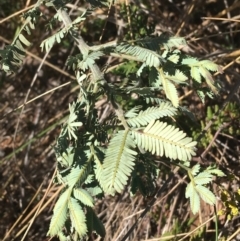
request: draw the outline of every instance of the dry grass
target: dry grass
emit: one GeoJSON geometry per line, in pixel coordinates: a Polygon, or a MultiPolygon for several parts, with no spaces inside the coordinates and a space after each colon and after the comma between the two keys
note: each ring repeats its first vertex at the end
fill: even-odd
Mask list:
{"type": "MultiPolygon", "coordinates": [[[[1,71],[0,76],[0,172],[0,211],[1,215],[0,224],[0,239],[7,240],[49,240],[46,236],[53,206],[61,187],[52,184],[56,161],[52,147],[59,132],[61,123],[68,112],[68,103],[75,99],[77,94],[75,83],[70,80],[75,78],[65,70],[65,62],[68,55],[74,51],[74,46],[70,45],[64,48],[57,46],[45,57],[38,47],[40,43],[46,36],[45,31],[38,31],[45,26],[41,22],[41,28],[37,29],[31,40],[34,44],[28,51],[25,62],[20,70],[12,76],[6,76],[1,71]]],[[[227,0],[209,1],[194,0],[190,1],[169,1],[165,0],[157,1],[142,1],[149,2],[150,7],[146,8],[137,0],[133,0],[134,4],[140,5],[148,16],[149,23],[153,21],[157,22],[156,31],[163,32],[168,31],[177,35],[186,37],[189,44],[189,49],[183,50],[190,54],[202,58],[208,58],[222,65],[224,69],[224,74],[216,77],[224,86],[222,93],[213,101],[207,101],[207,105],[218,104],[221,110],[216,115],[223,113],[226,103],[235,101],[239,105],[239,99],[240,29],[240,2],[227,0]]],[[[136,227],[129,236],[128,240],[190,240],[193,231],[202,237],[194,240],[215,240],[214,209],[203,204],[200,214],[193,217],[184,196],[184,176],[176,174],[164,190],[157,193],[157,199],[153,202],[151,197],[145,199],[140,196],[130,197],[127,191],[114,198],[109,197],[97,202],[97,211],[106,228],[106,236],[104,240],[121,240],[134,223],[138,222],[136,227]],[[139,216],[150,203],[150,210],[140,221],[139,216]],[[163,234],[168,232],[169,239],[163,238],[163,234]],[[192,222],[188,223],[191,218],[192,222]]],[[[204,159],[197,158],[193,161],[200,161],[207,165],[215,163],[226,171],[232,172],[235,176],[233,182],[228,179],[221,180],[229,191],[239,189],[240,163],[239,137],[234,130],[232,134],[223,134],[224,126],[215,131],[214,135],[207,148],[200,148],[199,153],[204,159]]],[[[12,41],[16,29],[21,23],[19,15],[24,11],[30,8],[34,1],[21,0],[15,7],[7,8],[7,4],[0,3],[0,48],[12,41]]],[[[121,34],[131,23],[131,18],[120,21],[119,7],[111,9],[109,17],[107,11],[100,11],[95,14],[109,21],[103,34],[105,41],[116,38],[121,38],[121,34]],[[110,36],[114,33],[120,34],[117,36],[110,36]]],[[[226,240],[234,240],[239,234],[239,215],[232,221],[227,221],[225,216],[220,216],[219,221],[219,227],[218,234],[226,240]]],[[[206,107],[202,105],[191,90],[184,89],[181,97],[182,103],[190,107],[195,113],[197,117],[203,119],[206,115],[206,107]]],[[[174,167],[166,167],[160,163],[161,173],[157,183],[159,189],[169,177],[165,169],[174,167]]],[[[224,123],[239,129],[239,114],[232,122],[224,123]]],[[[87,38],[95,42],[98,37],[91,31],[87,38]]],[[[206,123],[206,132],[214,123],[214,119],[206,123]]],[[[213,185],[215,193],[219,192],[217,185],[213,185]]],[[[215,209],[219,210],[222,206],[220,201],[215,209]]],[[[122,2],[127,5],[132,3],[126,0],[122,2]]],[[[93,236],[88,240],[100,240],[93,236]]]]}

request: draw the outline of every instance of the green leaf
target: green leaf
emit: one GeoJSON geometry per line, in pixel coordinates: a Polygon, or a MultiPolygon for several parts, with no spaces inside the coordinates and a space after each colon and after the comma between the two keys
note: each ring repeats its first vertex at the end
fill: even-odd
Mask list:
{"type": "MultiPolygon", "coordinates": [[[[170,103],[166,102],[162,102],[159,107],[150,107],[144,111],[141,111],[138,115],[136,114],[131,117],[127,119],[126,120],[128,124],[134,127],[138,127],[147,125],[150,122],[154,120],[158,119],[162,117],[168,116],[172,116],[176,114],[176,108],[171,105],[170,103]]],[[[126,117],[130,116],[131,115],[127,114],[126,117]]],[[[137,112],[136,106],[134,110],[135,111],[136,110],[137,112]]]]}
{"type": "Polygon", "coordinates": [[[182,83],[186,83],[186,80],[188,80],[188,78],[184,73],[177,69],[175,72],[175,75],[169,75],[167,72],[165,75],[166,78],[174,82],[179,84],[182,83]]]}
{"type": "Polygon", "coordinates": [[[217,86],[214,86],[213,82],[214,82],[213,78],[211,74],[208,70],[201,66],[199,68],[200,75],[201,74],[205,80],[212,91],[216,94],[218,91],[216,87],[217,86]]]}
{"type": "Polygon", "coordinates": [[[183,58],[182,63],[184,65],[194,66],[194,65],[199,63],[198,59],[191,57],[188,56],[187,58],[183,58]]]}
{"type": "MultiPolygon", "coordinates": [[[[125,43],[121,43],[123,44],[119,44],[115,49],[115,52],[122,54],[133,56],[139,61],[141,62],[145,62],[146,65],[151,67],[152,66],[156,67],[156,68],[160,66],[162,62],[165,62],[161,55],[160,55],[154,51],[138,46],[135,45],[135,46],[125,43]]],[[[141,73],[141,69],[138,73],[139,74],[141,73]]],[[[122,55],[120,56],[124,58],[124,55],[122,55]]]]}
{"type": "Polygon", "coordinates": [[[192,182],[191,182],[187,185],[185,193],[185,197],[187,198],[191,197],[192,194],[194,190],[192,182]]]}
{"type": "Polygon", "coordinates": [[[86,181],[85,179],[84,184],[89,184],[93,182],[94,180],[94,175],[92,174],[90,174],[86,177],[86,181]]]}
{"type": "Polygon", "coordinates": [[[103,193],[103,192],[101,188],[97,186],[98,187],[90,188],[86,188],[86,189],[90,194],[92,196],[96,196],[103,193]]]}
{"type": "Polygon", "coordinates": [[[156,122],[153,121],[141,132],[137,130],[130,130],[138,146],[142,148],[147,151],[149,151],[153,154],[160,156],[164,155],[175,160],[178,159],[184,161],[190,160],[195,154],[194,150],[197,143],[198,142],[192,141],[192,138],[186,137],[186,134],[173,126],[163,122],[156,121],[156,122]]]}
{"type": "Polygon", "coordinates": [[[25,50],[23,46],[19,40],[17,38],[16,42],[15,49],[21,56],[25,56],[25,50]]]}
{"type": "Polygon", "coordinates": [[[81,238],[87,234],[87,230],[86,219],[85,213],[83,212],[82,208],[76,199],[72,198],[71,197],[68,204],[69,210],[70,218],[73,226],[77,232],[80,237],[81,238]]]}
{"type": "Polygon", "coordinates": [[[66,236],[65,236],[63,232],[58,232],[58,236],[60,241],[69,241],[69,238],[66,236]]]}
{"type": "Polygon", "coordinates": [[[145,102],[146,100],[146,103],[151,105],[155,104],[159,105],[164,102],[166,102],[166,100],[162,98],[158,98],[153,96],[148,96],[150,97],[146,97],[145,102]]]}
{"type": "Polygon", "coordinates": [[[200,198],[192,182],[188,184],[186,189],[186,193],[185,194],[186,198],[190,198],[190,206],[193,213],[194,214],[195,214],[199,211],[200,207],[200,198]]]}
{"type": "Polygon", "coordinates": [[[100,176],[100,183],[104,191],[109,194],[113,194],[116,191],[120,193],[124,188],[131,173],[133,169],[136,154],[138,153],[133,150],[135,146],[134,142],[131,137],[128,130],[123,131],[119,131],[111,140],[108,147],[106,152],[106,156],[103,162],[103,169],[100,176]]]}
{"type": "Polygon", "coordinates": [[[79,188],[74,188],[73,190],[73,194],[76,199],[77,199],[85,205],[91,207],[95,206],[94,205],[94,201],[92,197],[86,190],[79,188]]]}
{"type": "Polygon", "coordinates": [[[159,36],[155,37],[147,37],[138,40],[135,42],[145,47],[154,51],[159,51],[160,47],[164,46],[163,47],[167,50],[169,51],[171,50],[172,52],[172,49],[182,47],[187,45],[186,41],[184,38],[180,37],[171,36],[168,34],[166,34],[164,33],[159,36]]]}
{"type": "Polygon", "coordinates": [[[62,38],[67,34],[69,30],[72,26],[73,25],[69,25],[68,28],[65,28],[65,27],[60,30],[56,33],[43,41],[40,46],[43,52],[44,48],[45,48],[46,52],[50,49],[52,48],[56,41],[59,43],[60,43],[62,38]]]}
{"type": "Polygon", "coordinates": [[[216,202],[216,198],[214,194],[207,188],[201,185],[196,185],[196,189],[199,194],[203,200],[204,201],[209,204],[212,205],[214,205],[216,202]]]}
{"type": "Polygon", "coordinates": [[[24,44],[27,46],[30,46],[32,44],[23,36],[25,35],[20,34],[19,36],[19,40],[24,44]]]}
{"type": "Polygon", "coordinates": [[[70,187],[72,188],[77,182],[83,183],[87,176],[87,165],[84,165],[80,167],[78,166],[74,166],[76,167],[72,168],[70,172],[67,176],[63,177],[64,182],[70,187]]]}
{"type": "Polygon", "coordinates": [[[167,78],[164,74],[162,70],[160,70],[159,73],[158,78],[159,78],[161,82],[167,98],[172,102],[173,106],[177,108],[179,104],[179,102],[177,90],[175,86],[170,79],[167,78]]]}
{"type": "Polygon", "coordinates": [[[205,103],[205,99],[206,95],[204,91],[202,90],[197,90],[197,93],[203,104],[205,103]]]}
{"type": "Polygon", "coordinates": [[[199,83],[201,83],[201,75],[199,71],[198,67],[192,67],[190,71],[191,75],[191,77],[199,83]]]}
{"type": "MultiPolygon", "coordinates": [[[[16,67],[20,66],[25,56],[25,51],[18,48],[17,44],[14,46],[10,46],[12,45],[4,46],[6,47],[2,50],[0,50],[0,53],[2,60],[0,61],[1,67],[6,73],[11,73],[16,70],[16,67]]],[[[15,41],[20,43],[18,44],[22,46],[19,40],[15,41]]]]}
{"type": "Polygon", "coordinates": [[[172,62],[176,64],[177,64],[180,58],[181,57],[177,54],[173,54],[171,55],[167,58],[167,59],[172,62]]]}
{"type": "Polygon", "coordinates": [[[102,161],[104,158],[104,154],[105,152],[100,150],[99,148],[95,147],[94,150],[95,151],[94,156],[94,170],[96,178],[99,182],[100,182],[102,175],[103,168],[102,165],[102,161]]]}
{"type": "Polygon", "coordinates": [[[214,81],[212,76],[210,72],[208,71],[220,71],[218,72],[222,73],[222,68],[216,64],[208,60],[199,61],[196,59],[191,60],[191,58],[190,58],[182,60],[182,64],[188,65],[191,69],[191,77],[199,83],[201,83],[201,76],[204,78],[210,88],[215,94],[218,92],[218,88],[214,85],[214,81]]]}
{"type": "Polygon", "coordinates": [[[129,118],[133,118],[137,116],[139,111],[142,107],[143,106],[134,106],[134,107],[125,113],[125,117],[129,118]]]}
{"type": "Polygon", "coordinates": [[[226,176],[221,170],[214,168],[215,169],[210,169],[213,167],[209,167],[204,171],[207,172],[208,172],[217,176],[221,177],[226,176]]]}
{"type": "Polygon", "coordinates": [[[81,70],[85,71],[90,68],[94,63],[95,65],[95,60],[99,59],[100,57],[104,56],[104,53],[101,51],[94,51],[96,52],[92,52],[88,54],[85,58],[79,61],[78,59],[77,69],[81,69],[81,70]]]}
{"type": "Polygon", "coordinates": [[[196,175],[199,171],[200,170],[200,166],[201,165],[197,164],[193,166],[191,172],[193,176],[197,176],[196,175]]]}
{"type": "Polygon", "coordinates": [[[222,68],[220,66],[209,60],[203,60],[198,63],[200,64],[205,68],[210,71],[217,72],[215,71],[220,71],[218,72],[222,73],[222,68]]]}
{"type": "Polygon", "coordinates": [[[159,90],[159,87],[156,88],[152,87],[145,87],[139,88],[132,87],[128,88],[127,94],[134,93],[138,94],[136,95],[145,96],[150,96],[154,97],[156,95],[153,93],[155,90],[159,90]]]}
{"type": "Polygon", "coordinates": [[[23,45],[28,46],[32,45],[31,44],[25,37],[22,33],[24,29],[28,34],[31,34],[30,28],[34,29],[34,23],[38,17],[40,12],[38,9],[37,3],[32,9],[25,13],[23,17],[26,19],[24,22],[23,26],[16,31],[16,35],[13,41],[10,45],[5,46],[3,50],[0,50],[0,54],[2,58],[0,62],[1,68],[6,72],[9,74],[17,70],[15,68],[21,66],[25,56],[25,50],[23,46],[23,45]]]}
{"type": "Polygon", "coordinates": [[[60,156],[58,156],[57,161],[64,167],[71,167],[73,163],[74,156],[74,152],[73,147],[69,147],[65,150],[67,151],[65,152],[60,156]]]}
{"type": "Polygon", "coordinates": [[[73,105],[69,104],[69,110],[70,112],[68,120],[66,124],[67,127],[64,133],[62,134],[65,134],[65,132],[68,132],[69,139],[70,141],[73,137],[76,141],[77,139],[77,137],[75,133],[77,131],[77,127],[81,127],[83,124],[84,123],[75,121],[77,118],[77,114],[75,110],[75,107],[77,103],[73,102],[73,105]]]}
{"type": "Polygon", "coordinates": [[[166,43],[163,43],[164,47],[164,48],[169,50],[170,49],[177,48],[185,46],[187,46],[186,40],[184,38],[180,37],[169,37],[166,43]]]}
{"type": "Polygon", "coordinates": [[[61,230],[63,227],[67,218],[67,211],[69,198],[71,193],[71,189],[70,188],[61,194],[61,195],[55,205],[53,212],[53,217],[52,217],[48,233],[48,235],[53,236],[57,235],[61,230]]]}
{"type": "Polygon", "coordinates": [[[195,184],[197,184],[201,185],[210,183],[212,180],[212,176],[213,178],[212,174],[206,172],[203,172],[199,173],[195,178],[194,176],[194,180],[195,184]]]}
{"type": "Polygon", "coordinates": [[[140,77],[143,70],[147,65],[145,64],[147,63],[143,63],[140,67],[136,73],[136,76],[140,77]]]}

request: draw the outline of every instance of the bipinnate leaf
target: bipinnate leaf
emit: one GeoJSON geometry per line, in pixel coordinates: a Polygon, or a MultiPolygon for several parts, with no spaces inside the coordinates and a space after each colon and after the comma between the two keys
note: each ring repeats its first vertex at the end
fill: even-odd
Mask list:
{"type": "Polygon", "coordinates": [[[171,105],[170,103],[166,102],[162,102],[159,107],[150,107],[144,111],[140,111],[140,112],[138,115],[134,116],[131,118],[126,119],[127,123],[132,126],[135,127],[145,126],[146,125],[152,121],[160,118],[166,116],[172,116],[176,114],[176,108],[171,105]]]}
{"type": "Polygon", "coordinates": [[[85,236],[87,232],[86,217],[82,209],[82,208],[76,199],[72,198],[70,198],[68,205],[70,217],[72,224],[75,229],[80,237],[81,237],[85,236]]]}
{"type": "Polygon", "coordinates": [[[121,192],[124,188],[131,173],[133,169],[136,154],[138,153],[133,150],[135,146],[134,142],[130,135],[128,129],[123,131],[119,131],[110,141],[109,145],[107,149],[105,158],[102,165],[103,169],[100,176],[100,183],[104,191],[109,194],[113,194],[116,192],[121,192]]]}
{"type": "Polygon", "coordinates": [[[209,174],[211,173],[206,172],[203,172],[199,173],[196,177],[195,175],[194,180],[195,184],[197,184],[201,185],[210,183],[212,180],[213,175],[209,174]]]}
{"type": "Polygon", "coordinates": [[[73,190],[73,194],[76,199],[77,199],[85,205],[91,207],[95,206],[94,205],[94,201],[90,194],[85,190],[81,188],[74,188],[73,190]]]}
{"type": "Polygon", "coordinates": [[[212,205],[214,205],[216,202],[216,198],[214,194],[207,188],[204,186],[200,185],[196,185],[196,189],[200,196],[203,200],[204,201],[209,204],[212,205]]]}
{"type": "Polygon", "coordinates": [[[163,122],[157,121],[151,121],[148,125],[143,131],[135,130],[131,130],[132,135],[136,142],[139,147],[143,148],[143,149],[159,156],[165,156],[175,160],[178,159],[183,161],[187,161],[191,159],[191,157],[195,155],[195,147],[197,143],[196,141],[192,141],[192,138],[186,137],[186,134],[173,126],[163,122]]]}
{"type": "Polygon", "coordinates": [[[192,182],[188,184],[186,190],[185,194],[186,198],[189,198],[190,200],[190,206],[193,214],[195,214],[199,211],[200,207],[200,198],[192,182]]]}
{"type": "Polygon", "coordinates": [[[48,235],[53,236],[57,235],[61,230],[63,227],[67,218],[68,203],[71,192],[71,189],[69,188],[63,193],[61,195],[55,205],[53,212],[53,217],[52,217],[48,233],[48,235]]]}
{"type": "Polygon", "coordinates": [[[216,94],[218,91],[217,87],[214,85],[214,81],[212,75],[209,71],[215,72],[218,71],[221,73],[223,72],[221,67],[211,61],[207,60],[198,61],[197,59],[193,58],[187,58],[182,60],[182,64],[187,65],[191,68],[190,72],[193,79],[200,83],[201,83],[202,76],[203,77],[212,91],[216,94]]]}

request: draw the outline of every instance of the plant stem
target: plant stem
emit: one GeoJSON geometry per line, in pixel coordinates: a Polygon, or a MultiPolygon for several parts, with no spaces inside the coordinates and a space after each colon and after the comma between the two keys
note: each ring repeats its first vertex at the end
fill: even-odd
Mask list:
{"type": "MultiPolygon", "coordinates": [[[[87,56],[89,52],[90,48],[89,47],[84,40],[80,34],[75,33],[73,34],[72,35],[73,39],[75,40],[79,49],[83,56],[87,56]]],[[[104,78],[103,74],[97,64],[95,62],[88,67],[91,69],[92,77],[95,84],[98,80],[103,80],[105,83],[106,81],[104,78]]],[[[59,9],[57,9],[57,11],[63,22],[65,26],[66,27],[72,24],[72,21],[65,9],[61,8],[59,9]]]]}

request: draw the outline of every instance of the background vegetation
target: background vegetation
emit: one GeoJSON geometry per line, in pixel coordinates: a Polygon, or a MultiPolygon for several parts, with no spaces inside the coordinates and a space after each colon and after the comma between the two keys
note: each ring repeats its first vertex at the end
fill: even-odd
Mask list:
{"type": "MultiPolygon", "coordinates": [[[[239,116],[239,72],[240,50],[239,16],[240,2],[224,0],[212,1],[135,1],[122,1],[109,9],[97,9],[81,27],[84,39],[91,44],[118,39],[133,39],[153,33],[161,33],[165,32],[185,37],[190,47],[182,50],[201,59],[210,59],[223,67],[225,73],[215,77],[223,87],[219,95],[212,100],[208,98],[204,105],[194,92],[186,87],[179,90],[181,105],[186,106],[195,114],[192,120],[182,116],[177,116],[176,123],[195,139],[199,138],[198,155],[192,160],[207,166],[214,164],[228,175],[212,184],[212,188],[219,198],[215,209],[203,203],[200,214],[193,216],[190,211],[189,203],[184,194],[185,184],[180,172],[157,198],[143,219],[139,222],[139,216],[151,201],[154,194],[144,199],[140,194],[132,197],[126,192],[113,198],[108,197],[97,203],[97,211],[106,228],[106,240],[120,240],[133,224],[138,220],[138,225],[130,235],[128,240],[217,240],[215,234],[222,240],[238,240],[240,231],[238,226],[239,222],[238,206],[239,194],[239,153],[239,116]],[[221,212],[216,226],[214,212],[221,212]]],[[[66,69],[67,56],[76,50],[71,41],[64,41],[63,45],[55,45],[41,66],[44,55],[39,47],[41,41],[45,39],[51,30],[43,31],[46,23],[42,19],[40,25],[29,38],[33,44],[29,49],[23,65],[15,74],[8,76],[0,71],[0,153],[1,161],[0,212],[2,216],[0,223],[0,238],[7,240],[20,240],[26,235],[25,240],[47,240],[46,235],[52,213],[52,207],[61,189],[52,183],[56,162],[52,147],[59,133],[61,125],[68,114],[68,104],[77,98],[75,78],[72,72],[66,69]],[[21,110],[24,103],[25,109],[21,110]]],[[[7,1],[1,0],[0,5],[0,43],[1,49],[12,41],[16,33],[23,23],[21,14],[32,6],[34,1],[18,1],[11,4],[7,1]]],[[[168,179],[171,166],[166,166],[159,161],[160,172],[156,186],[160,187],[168,179]]],[[[78,13],[76,6],[86,7],[80,0],[67,5],[75,17],[78,13]]],[[[101,116],[105,115],[109,107],[103,100],[97,107],[101,116]]],[[[42,10],[50,18],[54,13],[47,8],[42,10]]],[[[122,69],[130,74],[134,66],[122,69]]],[[[89,240],[98,240],[93,235],[89,240]]]]}

